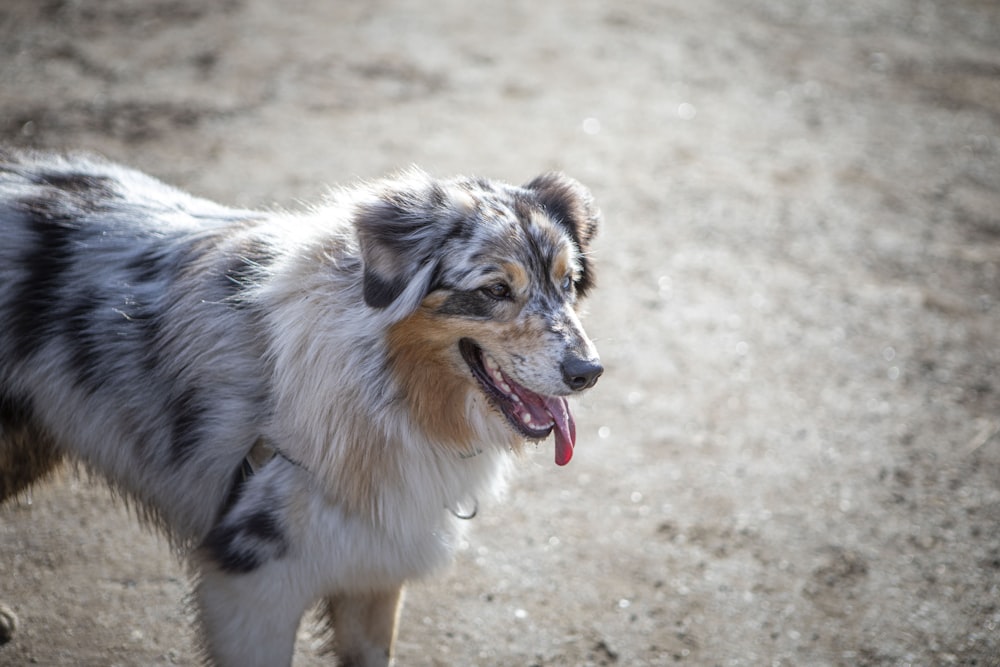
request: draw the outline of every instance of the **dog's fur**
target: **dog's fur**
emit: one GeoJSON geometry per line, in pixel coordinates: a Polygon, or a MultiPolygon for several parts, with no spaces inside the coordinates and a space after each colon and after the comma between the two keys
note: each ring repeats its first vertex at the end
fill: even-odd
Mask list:
{"type": "Polygon", "coordinates": [[[184,194],[140,173],[93,158],[0,151],[0,461],[0,501],[38,480],[65,456],[104,476],[189,555],[195,577],[194,603],[209,663],[234,666],[290,664],[300,616],[319,599],[332,631],[332,647],[342,664],[383,665],[390,662],[403,584],[449,561],[459,536],[464,512],[500,484],[511,453],[555,430],[558,463],[569,461],[575,430],[563,397],[593,385],[603,368],[577,317],[578,302],[594,285],[588,250],[599,216],[583,186],[561,174],[544,174],[521,188],[480,179],[435,180],[418,171],[331,194],[322,205],[300,214],[233,210],[184,194]]]}

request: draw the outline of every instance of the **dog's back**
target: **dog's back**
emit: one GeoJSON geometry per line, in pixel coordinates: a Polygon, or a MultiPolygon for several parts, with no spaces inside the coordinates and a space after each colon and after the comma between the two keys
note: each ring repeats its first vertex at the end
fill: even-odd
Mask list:
{"type": "Polygon", "coordinates": [[[254,342],[252,316],[233,299],[252,263],[252,249],[240,247],[249,216],[183,194],[135,171],[89,159],[2,153],[0,163],[0,320],[0,499],[18,492],[51,468],[68,448],[77,459],[106,473],[120,491],[137,498],[152,520],[171,527],[174,539],[197,540],[210,526],[225,496],[229,480],[261,430],[247,415],[266,415],[263,356],[254,342]]]}

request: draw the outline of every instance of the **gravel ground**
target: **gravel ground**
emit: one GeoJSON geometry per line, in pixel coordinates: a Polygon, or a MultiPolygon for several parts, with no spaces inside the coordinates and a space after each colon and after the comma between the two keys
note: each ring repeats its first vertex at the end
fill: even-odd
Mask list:
{"type": "MultiPolygon", "coordinates": [[[[7,0],[0,8],[0,141],[7,144],[93,150],[230,205],[289,205],[318,197],[325,187],[417,164],[437,174],[473,173],[522,183],[544,169],[561,168],[591,186],[607,220],[594,257],[602,274],[586,320],[608,367],[598,387],[575,405],[580,435],[573,463],[556,469],[548,442],[522,465],[505,502],[482,507],[452,570],[410,588],[398,645],[401,665],[1000,665],[1000,4],[992,0],[685,1],[327,2],[320,0],[7,0]]],[[[17,610],[23,628],[0,652],[2,665],[152,665],[193,663],[184,572],[163,539],[144,529],[101,486],[68,472],[0,511],[0,597],[17,610]]],[[[296,665],[324,665],[308,622],[301,629],[296,665]]]]}

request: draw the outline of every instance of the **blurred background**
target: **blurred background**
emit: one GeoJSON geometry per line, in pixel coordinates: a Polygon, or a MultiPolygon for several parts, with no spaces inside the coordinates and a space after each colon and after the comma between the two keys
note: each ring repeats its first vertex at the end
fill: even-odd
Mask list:
{"type": "MultiPolygon", "coordinates": [[[[575,404],[579,433],[576,455],[567,468],[555,468],[549,442],[520,465],[505,502],[481,507],[454,569],[411,587],[400,630],[401,665],[1000,665],[1000,4],[992,0],[677,0],[460,2],[267,0],[5,0],[0,7],[0,144],[91,151],[133,165],[194,193],[232,205],[294,208],[336,185],[416,165],[438,175],[475,174],[520,183],[547,169],[562,169],[590,186],[605,216],[595,255],[600,278],[586,321],[608,368],[597,388],[575,404]]],[[[0,652],[2,665],[156,665],[194,662],[184,573],[164,540],[144,529],[101,487],[70,471],[0,513],[0,597],[19,612],[23,628],[0,652]]],[[[315,627],[301,628],[296,665],[319,665],[315,627]]]]}

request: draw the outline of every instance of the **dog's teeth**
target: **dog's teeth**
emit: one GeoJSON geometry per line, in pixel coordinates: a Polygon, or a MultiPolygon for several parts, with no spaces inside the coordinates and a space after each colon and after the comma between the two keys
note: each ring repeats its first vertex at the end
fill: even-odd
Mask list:
{"type": "Polygon", "coordinates": [[[484,355],[484,364],[488,369],[493,370],[499,370],[499,365],[492,357],[488,355],[484,355]]]}
{"type": "Polygon", "coordinates": [[[508,394],[512,394],[513,393],[510,386],[505,382],[501,381],[498,384],[499,388],[503,390],[504,392],[508,394]]]}
{"type": "Polygon", "coordinates": [[[519,396],[515,393],[511,392],[510,395],[511,400],[516,403],[520,404],[522,402],[519,396]]]}
{"type": "Polygon", "coordinates": [[[530,414],[525,412],[522,416],[522,420],[526,425],[530,425],[532,422],[532,418],[530,414]]]}

